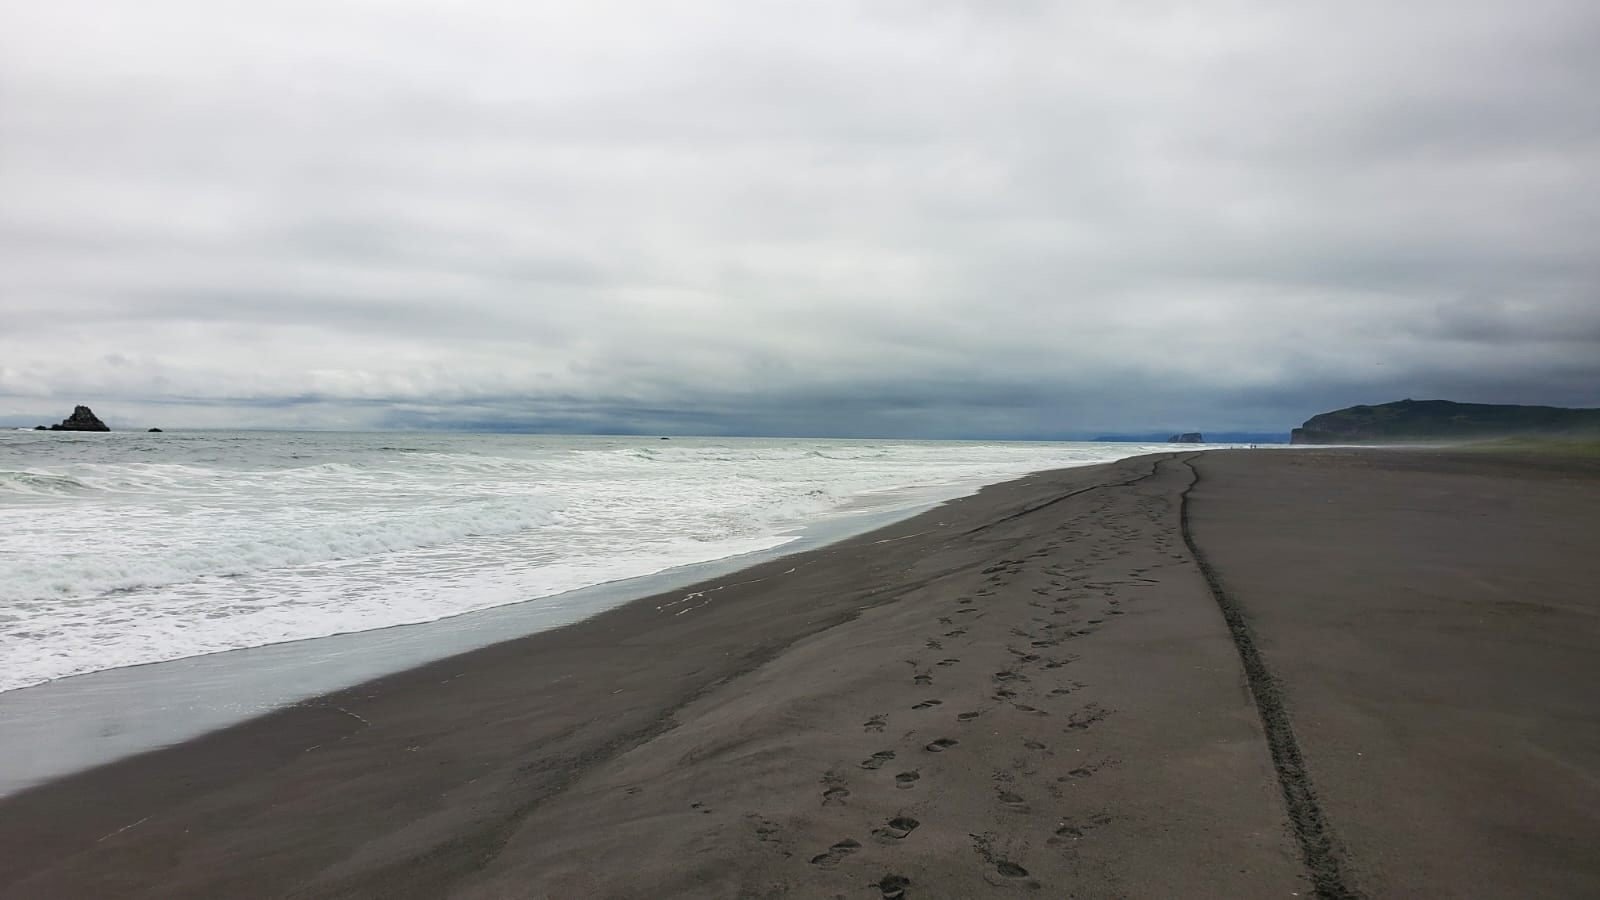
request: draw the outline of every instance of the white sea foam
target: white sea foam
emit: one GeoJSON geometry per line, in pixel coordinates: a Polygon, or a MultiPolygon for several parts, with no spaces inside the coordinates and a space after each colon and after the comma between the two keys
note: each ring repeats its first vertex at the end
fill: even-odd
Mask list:
{"type": "Polygon", "coordinates": [[[94,670],[435,619],[522,601],[560,603],[564,591],[783,545],[805,524],[881,506],[961,493],[974,486],[1035,470],[1115,459],[1138,451],[1128,445],[734,440],[673,440],[436,435],[214,434],[106,435],[86,442],[24,432],[0,435],[0,646],[5,647],[0,691],[94,670]]]}

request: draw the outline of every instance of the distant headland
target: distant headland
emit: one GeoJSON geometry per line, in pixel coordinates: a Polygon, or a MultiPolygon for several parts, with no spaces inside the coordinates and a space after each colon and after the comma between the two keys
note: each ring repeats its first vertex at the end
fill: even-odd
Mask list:
{"type": "Polygon", "coordinates": [[[1405,400],[1377,405],[1359,405],[1314,416],[1290,433],[1292,444],[1343,444],[1423,442],[1529,436],[1555,437],[1600,436],[1600,409],[1575,409],[1541,406],[1460,403],[1442,400],[1405,400]]]}

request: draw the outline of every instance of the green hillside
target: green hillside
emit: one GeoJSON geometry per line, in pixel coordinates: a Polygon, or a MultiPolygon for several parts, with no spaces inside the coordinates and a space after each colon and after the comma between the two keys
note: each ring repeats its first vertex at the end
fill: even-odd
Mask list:
{"type": "Polygon", "coordinates": [[[1373,406],[1362,405],[1316,415],[1292,432],[1291,444],[1332,444],[1430,442],[1522,436],[1600,436],[1600,409],[1571,409],[1555,407],[1459,403],[1441,400],[1417,401],[1410,399],[1373,406]]]}

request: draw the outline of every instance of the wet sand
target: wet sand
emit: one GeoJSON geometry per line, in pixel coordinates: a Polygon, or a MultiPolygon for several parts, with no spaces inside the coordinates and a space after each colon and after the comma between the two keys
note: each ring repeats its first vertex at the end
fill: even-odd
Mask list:
{"type": "Polygon", "coordinates": [[[869,534],[320,698],[173,748],[135,757],[0,800],[0,897],[970,897],[1017,892],[1049,897],[1576,896],[1595,893],[1600,866],[1585,849],[1600,844],[1596,679],[1594,520],[1600,480],[1580,472],[1452,463],[1437,454],[1298,452],[1167,454],[1022,478],[869,534]]]}

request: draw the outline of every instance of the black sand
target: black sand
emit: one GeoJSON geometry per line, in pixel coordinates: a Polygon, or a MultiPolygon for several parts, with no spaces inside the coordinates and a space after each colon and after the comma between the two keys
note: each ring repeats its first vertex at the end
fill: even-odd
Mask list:
{"type": "Polygon", "coordinates": [[[1193,492],[1192,530],[1203,553],[1251,623],[1266,665],[1279,679],[1321,807],[1342,852],[1348,883],[1380,897],[1600,897],[1600,466],[1590,462],[1466,453],[1310,451],[1278,455],[1210,453],[1197,460],[1203,479],[1193,492]]]}
{"type": "Polygon", "coordinates": [[[1600,477],[1562,464],[1535,468],[1425,454],[1299,452],[1173,454],[1019,479],[882,531],[338,693],[198,740],[104,767],[0,801],[0,895],[8,897],[970,897],[1017,890],[1038,896],[1591,896],[1600,891],[1600,690],[1595,584],[1600,584],[1600,477]],[[1241,661],[1240,640],[1256,647],[1255,678],[1241,661]]]}

